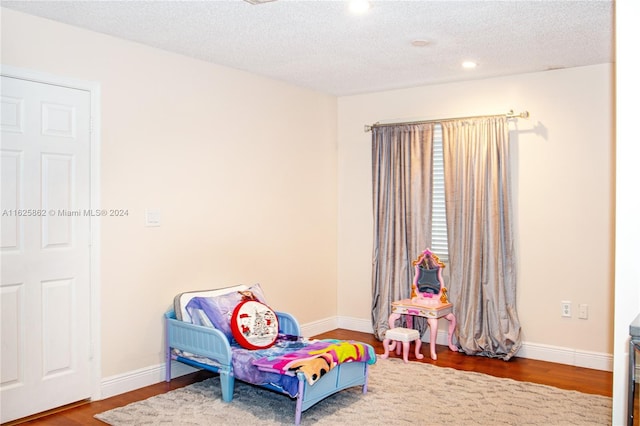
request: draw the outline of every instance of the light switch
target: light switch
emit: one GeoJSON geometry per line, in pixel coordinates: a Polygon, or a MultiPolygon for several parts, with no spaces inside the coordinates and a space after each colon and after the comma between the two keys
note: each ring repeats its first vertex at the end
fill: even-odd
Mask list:
{"type": "Polygon", "coordinates": [[[146,209],[145,212],[145,226],[150,227],[159,227],[161,222],[161,217],[160,210],[158,209],[146,209]]]}
{"type": "Polygon", "coordinates": [[[579,307],[579,311],[578,318],[581,319],[588,319],[588,305],[586,304],[580,304],[579,307]]]}

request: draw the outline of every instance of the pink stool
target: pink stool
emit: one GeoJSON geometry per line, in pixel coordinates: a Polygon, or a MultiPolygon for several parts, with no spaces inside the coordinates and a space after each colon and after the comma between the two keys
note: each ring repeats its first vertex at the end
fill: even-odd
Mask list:
{"type": "Polygon", "coordinates": [[[385,334],[385,338],[383,341],[384,353],[380,357],[384,359],[388,358],[389,353],[395,350],[399,356],[401,349],[404,362],[408,364],[408,359],[410,344],[413,340],[415,344],[415,356],[418,360],[424,358],[420,351],[422,342],[418,330],[399,327],[387,330],[385,334]]]}

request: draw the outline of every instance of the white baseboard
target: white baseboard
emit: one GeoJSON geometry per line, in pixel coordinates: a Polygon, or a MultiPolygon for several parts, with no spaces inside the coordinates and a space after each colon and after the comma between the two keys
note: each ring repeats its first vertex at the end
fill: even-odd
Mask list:
{"type": "Polygon", "coordinates": [[[373,333],[372,321],[369,318],[368,320],[350,317],[338,317],[337,320],[338,328],[356,331],[368,333],[374,334],[373,333]]]}
{"type": "MultiPolygon", "coordinates": [[[[606,371],[613,371],[613,355],[601,353],[577,350],[569,348],[546,345],[527,342],[523,342],[522,347],[515,356],[526,358],[606,371]]],[[[100,400],[161,382],[165,380],[165,363],[148,367],[102,379],[100,400]]],[[[370,320],[348,317],[333,317],[301,325],[301,331],[304,336],[311,336],[321,334],[338,328],[368,333],[374,333],[370,320]]],[[[179,377],[197,370],[184,364],[173,361],[171,378],[179,377]]],[[[445,330],[439,330],[436,341],[440,345],[447,345],[447,336],[445,330]]]]}
{"type": "Polygon", "coordinates": [[[523,342],[522,346],[516,355],[518,357],[551,362],[569,365],[612,372],[613,370],[613,356],[609,354],[572,349],[570,348],[553,346],[528,342],[523,342]]]}
{"type": "MultiPolygon", "coordinates": [[[[103,379],[101,383],[101,394],[100,399],[104,399],[144,387],[159,383],[165,380],[165,363],[148,367],[109,377],[103,379]]],[[[198,370],[180,362],[172,361],[172,372],[171,377],[174,378],[197,371],[198,370]]]]}
{"type": "MultiPolygon", "coordinates": [[[[608,371],[613,371],[613,356],[609,354],[577,350],[569,348],[553,346],[528,342],[523,342],[521,347],[516,356],[519,357],[563,364],[586,368],[608,371]]],[[[370,320],[365,320],[357,318],[345,317],[339,317],[337,321],[339,328],[370,333],[374,333],[370,320]]],[[[443,330],[438,330],[438,334],[435,342],[440,345],[447,345],[447,333],[443,330]]],[[[424,336],[423,341],[428,342],[430,337],[424,336]]]]}
{"type": "Polygon", "coordinates": [[[300,326],[301,330],[301,334],[304,336],[313,336],[324,333],[328,331],[334,330],[338,328],[342,328],[339,324],[339,317],[332,317],[310,323],[303,324],[300,326]]]}

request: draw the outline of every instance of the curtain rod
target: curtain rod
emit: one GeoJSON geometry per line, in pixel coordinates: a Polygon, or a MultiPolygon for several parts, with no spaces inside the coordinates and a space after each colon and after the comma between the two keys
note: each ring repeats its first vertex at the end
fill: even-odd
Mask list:
{"type": "Polygon", "coordinates": [[[386,123],[382,124],[378,122],[371,125],[364,125],[364,131],[367,132],[371,131],[374,128],[391,126],[404,125],[422,124],[433,123],[439,123],[444,121],[461,120],[479,118],[500,117],[504,116],[508,119],[529,118],[530,115],[528,111],[524,111],[516,115],[512,109],[508,113],[504,114],[486,115],[459,117],[439,119],[425,120],[414,121],[406,122],[400,122],[386,123]]]}

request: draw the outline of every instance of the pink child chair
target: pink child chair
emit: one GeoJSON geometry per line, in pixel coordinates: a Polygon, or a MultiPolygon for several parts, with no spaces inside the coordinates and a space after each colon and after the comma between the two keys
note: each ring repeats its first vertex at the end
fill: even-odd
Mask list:
{"type": "Polygon", "coordinates": [[[404,363],[408,363],[408,359],[410,344],[413,341],[415,345],[415,352],[414,352],[416,359],[422,359],[425,357],[421,352],[421,345],[422,343],[419,331],[414,329],[399,327],[395,327],[395,322],[396,318],[392,316],[389,319],[389,328],[385,334],[385,338],[383,341],[384,353],[380,357],[384,359],[388,358],[389,354],[395,350],[397,355],[402,354],[404,363]]]}

